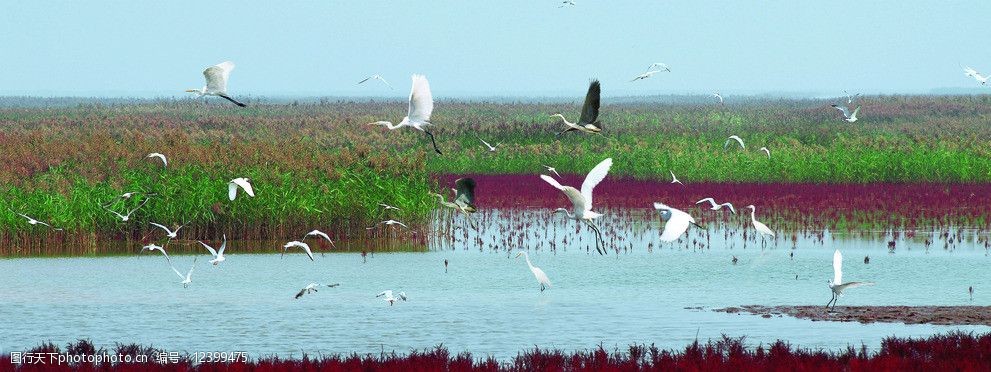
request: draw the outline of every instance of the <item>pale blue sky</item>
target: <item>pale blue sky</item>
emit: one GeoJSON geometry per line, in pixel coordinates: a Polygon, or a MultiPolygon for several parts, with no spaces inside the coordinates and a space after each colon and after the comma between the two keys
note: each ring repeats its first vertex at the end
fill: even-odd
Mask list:
{"type": "Polygon", "coordinates": [[[142,96],[172,95],[201,85],[204,67],[229,59],[237,64],[229,86],[232,95],[379,95],[406,96],[411,72],[427,74],[436,96],[486,95],[503,96],[581,96],[591,77],[602,79],[604,95],[707,93],[766,93],[839,94],[844,88],[869,93],[924,93],[939,88],[974,87],[976,83],[962,74],[960,63],[991,74],[991,1],[674,1],[576,0],[578,6],[559,9],[557,0],[443,1],[328,0],[307,2],[129,1],[8,1],[0,12],[0,94],[142,96]],[[653,62],[666,62],[674,71],[643,81],[627,82],[653,62]],[[382,74],[398,88],[393,92],[380,85],[358,86],[354,83],[372,73],[382,74]]]}

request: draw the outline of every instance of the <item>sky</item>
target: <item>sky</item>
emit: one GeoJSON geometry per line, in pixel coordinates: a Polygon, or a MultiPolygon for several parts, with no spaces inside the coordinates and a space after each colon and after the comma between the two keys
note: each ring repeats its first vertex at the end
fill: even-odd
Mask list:
{"type": "Polygon", "coordinates": [[[559,8],[559,0],[433,1],[370,0],[277,1],[238,1],[22,1],[6,3],[0,13],[0,95],[143,97],[183,96],[182,90],[203,86],[202,69],[228,59],[236,64],[228,88],[232,96],[406,96],[412,72],[426,74],[436,97],[488,96],[511,97],[544,96],[583,96],[590,78],[601,79],[604,96],[675,94],[743,94],[840,95],[844,89],[868,94],[929,93],[942,89],[977,88],[977,83],[962,74],[961,64],[991,74],[991,1],[760,1],[576,0],[576,6],[559,8]],[[654,62],[665,62],[673,70],[642,81],[629,82],[654,62]],[[370,74],[380,74],[397,87],[393,91],[381,84],[355,85],[370,74]]]}

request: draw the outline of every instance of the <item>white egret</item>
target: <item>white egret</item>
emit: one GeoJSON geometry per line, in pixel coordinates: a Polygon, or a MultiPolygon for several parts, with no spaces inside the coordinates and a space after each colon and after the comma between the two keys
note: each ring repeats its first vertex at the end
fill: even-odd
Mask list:
{"type": "Polygon", "coordinates": [[[756,209],[754,205],[749,205],[745,208],[751,208],[751,215],[752,223],[754,227],[757,232],[763,235],[768,235],[773,238],[775,234],[769,227],[755,219],[755,211],[756,209]]]}
{"type": "Polygon", "coordinates": [[[867,285],[872,285],[875,283],[869,282],[852,282],[842,283],[842,255],[838,249],[834,251],[833,260],[833,264],[834,276],[833,280],[827,282],[832,294],[832,299],[827,303],[826,307],[829,308],[831,303],[834,309],[835,305],[839,297],[843,295],[843,291],[850,288],[867,285]]]}
{"type": "Polygon", "coordinates": [[[158,193],[149,193],[138,191],[131,192],[126,192],[120,195],[114,199],[100,206],[105,208],[110,206],[114,203],[120,200],[128,200],[132,197],[138,195],[152,196],[156,196],[158,193]]]}
{"type": "Polygon", "coordinates": [[[724,104],[724,99],[719,92],[715,92],[711,95],[714,97],[718,99],[720,104],[724,104]]]}
{"type": "MultiPolygon", "coordinates": [[[[305,294],[313,293],[318,292],[318,288],[322,285],[312,282],[305,287],[299,292],[295,295],[295,299],[299,299],[305,294]]],[[[324,285],[327,287],[332,288],[336,287],[340,285],[339,283],[324,285]]]]}
{"type": "Polygon", "coordinates": [[[400,300],[407,301],[407,297],[405,292],[398,292],[398,296],[394,296],[392,290],[386,290],[375,296],[378,297],[383,297],[383,301],[389,302],[390,306],[391,306],[396,302],[400,300]]]}
{"type": "Polygon", "coordinates": [[[382,76],[375,74],[377,75],[372,75],[358,82],[357,84],[361,84],[366,82],[370,80],[378,80],[387,85],[390,89],[394,89],[392,85],[387,82],[382,76]]]}
{"type": "Polygon", "coordinates": [[[368,125],[379,125],[384,126],[390,130],[394,130],[406,126],[419,130],[428,135],[435,150],[438,154],[442,154],[436,144],[435,139],[433,134],[424,127],[431,124],[430,119],[434,105],[428,81],[424,75],[413,74],[412,77],[412,86],[409,101],[408,113],[399,124],[394,125],[388,121],[378,121],[368,125]]]}
{"type": "Polygon", "coordinates": [[[685,185],[679,180],[677,178],[671,169],[669,172],[672,178],[671,184],[680,184],[683,186],[685,185]]]}
{"type": "Polygon", "coordinates": [[[497,145],[492,145],[478,136],[476,134],[476,138],[480,140],[488,150],[490,152],[494,152],[498,149],[495,147],[500,145],[500,143],[495,144],[497,145]]]}
{"type": "Polygon", "coordinates": [[[987,81],[991,78],[991,75],[985,76],[980,73],[969,66],[964,68],[965,75],[973,78],[982,85],[986,85],[987,81]]]}
{"type": "Polygon", "coordinates": [[[562,178],[562,177],[555,168],[550,166],[544,165],[541,166],[545,167],[548,172],[551,172],[555,174],[558,178],[562,178]]]}
{"type": "Polygon", "coordinates": [[[173,266],[169,265],[172,269],[179,277],[184,288],[188,288],[188,286],[191,282],[191,275],[195,267],[196,259],[195,257],[193,263],[188,272],[184,275],[180,272],[173,266]]]}
{"type": "Polygon", "coordinates": [[[310,236],[318,236],[324,239],[336,248],[336,246],[334,242],[329,236],[329,235],[319,230],[312,230],[306,234],[302,240],[310,236]]]}
{"type": "Polygon", "coordinates": [[[647,70],[652,70],[656,68],[657,69],[661,71],[671,72],[671,70],[668,65],[664,64],[666,63],[662,63],[656,62],[658,63],[653,63],[649,66],[647,70]]]}
{"type": "Polygon", "coordinates": [[[393,220],[389,219],[391,220],[382,221],[374,226],[366,228],[368,230],[374,229],[376,226],[381,225],[385,225],[389,226],[394,225],[398,225],[404,227],[404,228],[408,228],[408,226],[399,221],[393,220]]]}
{"type": "Polygon", "coordinates": [[[728,148],[729,144],[735,141],[739,144],[742,149],[745,149],[745,145],[743,139],[736,135],[732,135],[727,138],[727,139],[724,144],[724,149],[728,148]]]}
{"type": "Polygon", "coordinates": [[[216,266],[220,263],[225,261],[226,259],[224,255],[224,252],[226,248],[226,234],[224,234],[222,244],[218,250],[216,250],[202,241],[198,241],[203,247],[207,249],[214,258],[208,262],[215,266],[216,266]]]}
{"type": "Polygon", "coordinates": [[[387,211],[391,209],[392,210],[399,210],[401,209],[387,204],[382,203],[378,203],[378,205],[382,207],[383,209],[387,211]]]}
{"type": "Polygon", "coordinates": [[[25,218],[30,225],[43,225],[48,227],[54,230],[60,231],[64,229],[58,228],[56,228],[47,223],[37,220],[24,214],[15,212],[15,213],[24,218],[25,218]]]}
{"type": "Polygon", "coordinates": [[[246,105],[233,99],[227,95],[227,83],[231,72],[235,66],[231,61],[226,61],[219,64],[209,67],[202,72],[206,81],[206,85],[200,89],[190,89],[185,91],[198,95],[196,97],[207,95],[217,96],[228,100],[233,103],[241,107],[247,106],[246,105]]]}
{"type": "Polygon", "coordinates": [[[769,149],[766,147],[762,147],[758,150],[761,151],[762,151],[766,153],[768,159],[770,159],[771,155],[769,149]]]}
{"type": "Polygon", "coordinates": [[[630,82],[634,82],[638,80],[644,80],[651,77],[655,74],[662,72],[665,72],[662,70],[649,70],[633,78],[630,82]]]}
{"type": "Polygon", "coordinates": [[[279,257],[284,257],[285,252],[290,248],[297,247],[304,251],[311,261],[314,261],[314,257],[310,248],[308,244],[298,241],[290,241],[283,246],[283,254],[279,257]]]}
{"type": "Polygon", "coordinates": [[[530,260],[526,251],[520,251],[516,256],[516,258],[520,257],[521,255],[525,257],[526,263],[536,279],[540,285],[540,292],[544,291],[548,287],[552,287],[551,283],[548,277],[543,270],[538,267],[532,265],[530,260]]]}
{"type": "Polygon", "coordinates": [[[143,246],[141,251],[160,251],[170,264],[171,266],[171,260],[164,248],[164,247],[156,245],[157,244],[148,244],[148,245],[143,246]]]}
{"type": "Polygon", "coordinates": [[[103,208],[115,215],[123,222],[125,222],[129,220],[132,214],[142,207],[147,203],[149,199],[144,199],[141,204],[140,204],[135,208],[131,210],[126,214],[121,214],[106,207],[103,208]]]}
{"type": "Polygon", "coordinates": [[[858,93],[852,95],[850,94],[845,90],[844,89],[844,94],[847,95],[847,102],[848,104],[852,104],[854,100],[860,96],[862,94],[858,93]]]}
{"type": "Polygon", "coordinates": [[[573,205],[573,212],[563,208],[556,209],[554,213],[565,213],[569,219],[583,222],[591,228],[596,234],[596,249],[601,254],[605,253],[604,248],[601,247],[602,240],[601,233],[598,227],[594,224],[593,220],[602,216],[602,214],[592,211],[593,197],[593,190],[606,176],[612,164],[612,158],[607,158],[594,167],[585,178],[580,191],[570,186],[563,186],[558,181],[551,177],[546,175],[539,175],[543,180],[564,193],[573,205]]]}
{"type": "Polygon", "coordinates": [[[163,225],[156,223],[151,223],[151,225],[158,227],[161,229],[165,231],[166,235],[169,239],[175,239],[177,236],[178,231],[183,227],[185,226],[183,225],[180,226],[174,230],[171,230],[167,227],[163,225]]]}
{"type": "Polygon", "coordinates": [[[696,202],[696,205],[702,203],[707,202],[711,205],[709,209],[714,211],[719,210],[723,207],[728,207],[730,211],[734,214],[736,214],[735,208],[732,204],[728,202],[720,204],[717,204],[713,197],[709,197],[700,200],[696,202]]]}
{"type": "Polygon", "coordinates": [[[653,207],[661,214],[662,220],[666,221],[665,225],[660,237],[660,240],[664,242],[672,242],[678,240],[687,230],[692,225],[702,228],[688,213],[668,206],[658,202],[654,202],[653,207]]]}
{"type": "Polygon", "coordinates": [[[600,94],[601,88],[598,80],[593,80],[590,84],[583,106],[581,115],[577,123],[571,123],[562,115],[558,113],[550,116],[560,118],[568,128],[556,134],[559,135],[572,131],[579,131],[584,133],[601,134],[603,126],[597,119],[599,114],[600,100],[600,94]]]}
{"type": "Polygon", "coordinates": [[[168,163],[166,156],[160,153],[155,152],[147,155],[146,158],[159,158],[163,163],[163,167],[167,167],[168,163]]]}
{"type": "Polygon", "coordinates": [[[574,6],[576,5],[574,0],[564,0],[560,6],[557,8],[562,8],[566,6],[574,6]]]}
{"type": "Polygon", "coordinates": [[[851,123],[858,121],[857,115],[861,107],[862,106],[857,106],[855,110],[851,113],[847,106],[841,106],[834,104],[830,106],[840,111],[844,117],[844,120],[851,123]]]}
{"type": "Polygon", "coordinates": [[[240,186],[251,198],[255,196],[252,186],[250,183],[250,179],[242,177],[233,179],[228,183],[228,192],[229,200],[234,201],[237,195],[237,190],[240,186]]]}

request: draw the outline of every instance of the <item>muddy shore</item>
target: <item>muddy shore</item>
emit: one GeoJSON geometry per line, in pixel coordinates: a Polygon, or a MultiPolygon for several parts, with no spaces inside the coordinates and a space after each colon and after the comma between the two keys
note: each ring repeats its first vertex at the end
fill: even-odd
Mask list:
{"type": "Polygon", "coordinates": [[[746,313],[761,316],[765,318],[787,316],[815,321],[833,321],[871,323],[881,322],[890,323],[949,325],[982,325],[991,326],[991,306],[838,306],[828,311],[822,306],[779,306],[745,305],[745,306],[714,309],[712,311],[729,313],[733,314],[746,313]]]}

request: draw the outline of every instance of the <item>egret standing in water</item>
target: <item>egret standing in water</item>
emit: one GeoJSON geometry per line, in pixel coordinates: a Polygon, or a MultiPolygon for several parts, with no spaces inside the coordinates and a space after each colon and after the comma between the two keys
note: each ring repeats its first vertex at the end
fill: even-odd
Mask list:
{"type": "Polygon", "coordinates": [[[579,131],[584,133],[597,134],[601,134],[602,129],[602,125],[597,119],[599,114],[600,100],[600,94],[601,88],[598,80],[593,80],[590,84],[583,106],[581,115],[577,123],[571,123],[562,115],[558,113],[551,116],[560,118],[568,128],[558,133],[560,135],[572,131],[579,131]]]}
{"type": "Polygon", "coordinates": [[[368,124],[384,126],[390,130],[394,130],[406,126],[412,127],[425,133],[430,139],[434,149],[437,154],[442,154],[436,144],[433,134],[424,127],[431,125],[430,120],[434,104],[432,99],[432,95],[428,81],[424,75],[413,74],[412,77],[412,86],[409,101],[408,113],[399,124],[394,125],[388,121],[379,121],[368,124]]]}
{"type": "Polygon", "coordinates": [[[678,240],[687,230],[691,225],[701,228],[691,216],[685,212],[668,206],[662,203],[655,202],[652,206],[661,214],[662,220],[666,221],[661,235],[660,240],[664,242],[672,242],[678,240]]]}
{"type": "Polygon", "coordinates": [[[516,256],[516,258],[520,257],[521,255],[525,257],[526,263],[536,279],[540,285],[540,292],[544,291],[547,287],[551,287],[551,283],[548,277],[543,270],[538,267],[532,265],[530,260],[526,251],[520,251],[516,256]]]}
{"type": "Polygon", "coordinates": [[[869,282],[852,282],[842,283],[842,255],[838,249],[834,251],[833,260],[833,264],[834,276],[833,280],[827,282],[832,294],[832,299],[827,303],[826,307],[829,308],[831,303],[834,309],[838,297],[842,296],[845,289],[867,285],[872,285],[875,283],[869,282]]]}
{"type": "Polygon", "coordinates": [[[228,100],[240,107],[245,107],[246,105],[231,98],[227,93],[227,83],[229,76],[235,65],[230,60],[207,68],[203,72],[207,85],[199,89],[190,89],[185,91],[198,95],[197,97],[208,95],[217,96],[228,100]]]}
{"type": "Polygon", "coordinates": [[[757,232],[763,235],[767,235],[773,238],[775,237],[775,233],[767,226],[759,221],[755,220],[755,211],[756,209],[754,205],[749,205],[745,208],[751,209],[751,215],[752,223],[754,227],[757,232]]]}
{"type": "Polygon", "coordinates": [[[555,209],[554,213],[565,213],[568,218],[583,222],[591,228],[592,228],[596,235],[596,249],[600,254],[604,254],[605,250],[601,246],[602,240],[601,233],[598,227],[594,224],[593,220],[602,216],[602,214],[592,211],[593,194],[593,190],[604,178],[607,174],[612,164],[612,158],[607,158],[594,167],[585,178],[580,191],[570,186],[564,186],[552,177],[545,175],[540,176],[543,180],[559,190],[566,195],[573,205],[572,211],[562,208],[555,209]]]}

